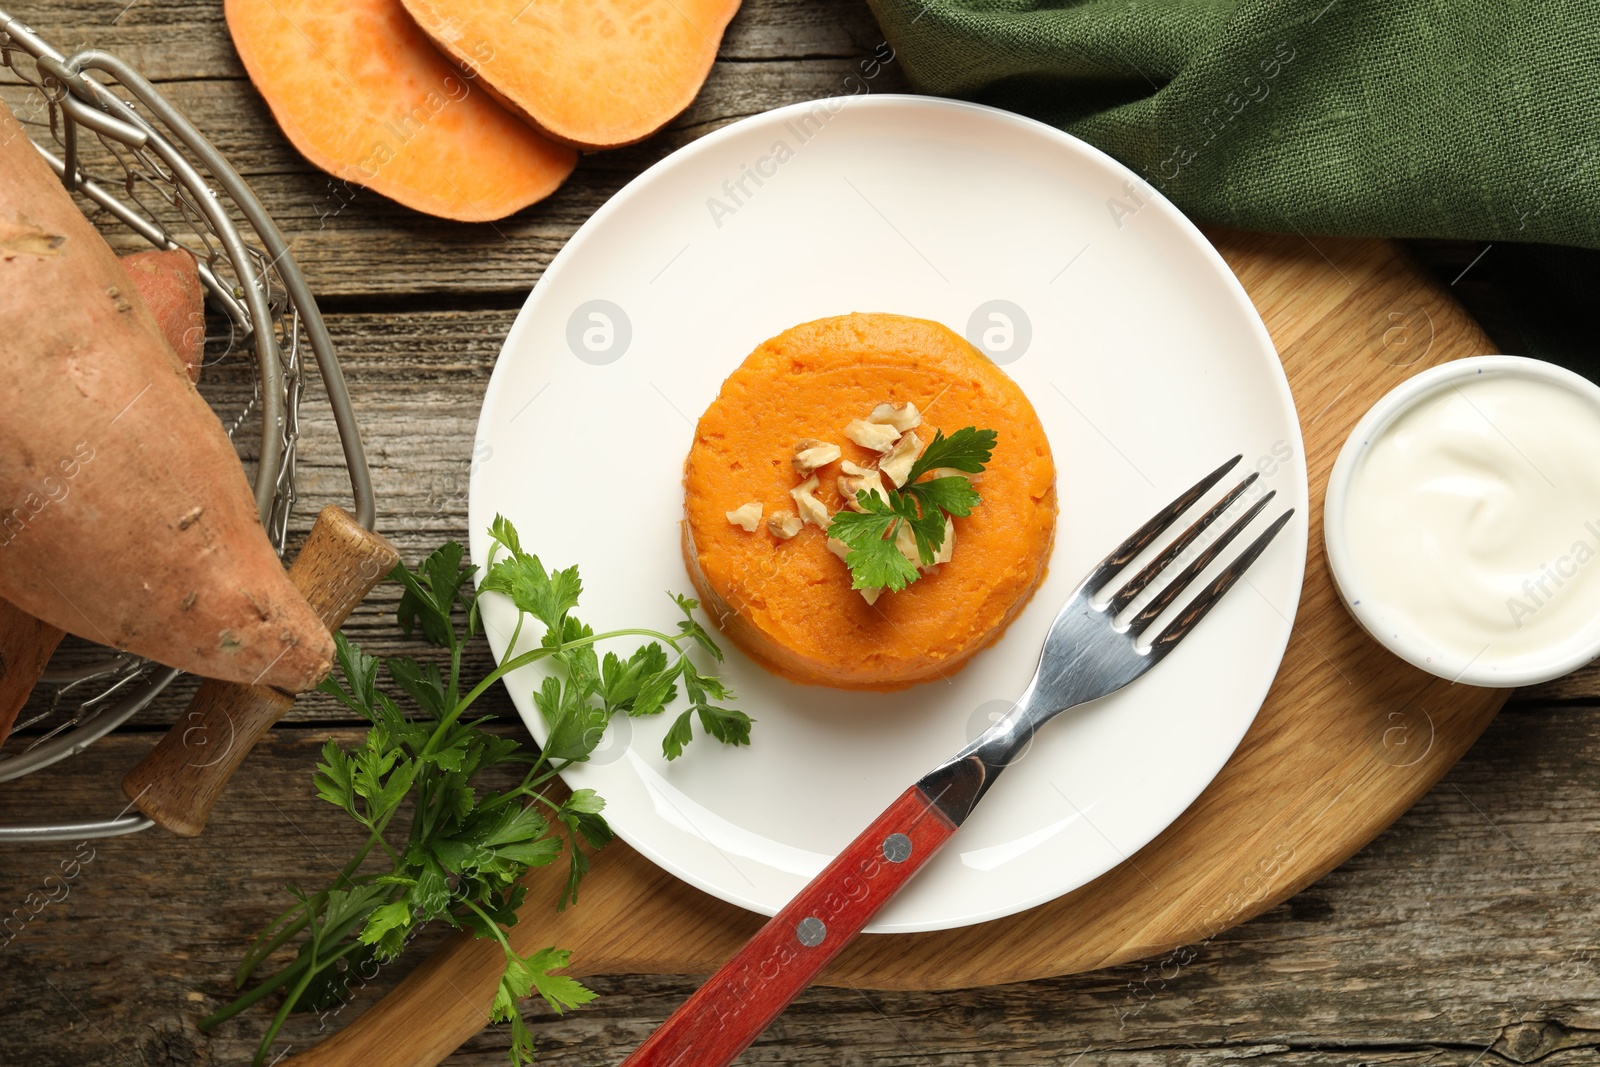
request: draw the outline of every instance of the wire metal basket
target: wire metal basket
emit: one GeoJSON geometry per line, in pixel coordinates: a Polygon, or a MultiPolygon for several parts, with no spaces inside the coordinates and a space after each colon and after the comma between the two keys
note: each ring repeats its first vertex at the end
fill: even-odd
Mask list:
{"type": "MultiPolygon", "coordinates": [[[[281,234],[243,179],[205,137],[141,75],[112,54],[90,48],[66,57],[5,10],[0,8],[0,93],[81,208],[105,230],[116,229],[162,249],[185,248],[196,256],[210,311],[228,325],[227,354],[253,359],[256,371],[252,396],[242,410],[223,420],[230,436],[258,422],[260,434],[252,483],[262,523],[281,556],[296,498],[295,463],[306,348],[317,365],[342,445],[357,521],[370,530],[374,519],[372,487],[359,432],[334,348],[312,295],[281,234]]],[[[101,654],[48,668],[39,685],[49,692],[45,707],[17,725],[38,731],[15,737],[0,753],[0,782],[19,778],[81,752],[152,702],[181,672],[108,648],[101,654]]],[[[153,825],[145,816],[124,814],[116,818],[0,828],[0,840],[74,840],[131,833],[153,825]]]]}

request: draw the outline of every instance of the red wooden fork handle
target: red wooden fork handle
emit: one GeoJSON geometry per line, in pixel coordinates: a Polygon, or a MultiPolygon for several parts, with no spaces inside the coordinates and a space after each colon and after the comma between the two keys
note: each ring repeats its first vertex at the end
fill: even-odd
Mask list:
{"type": "Polygon", "coordinates": [[[915,785],[908,789],[625,1060],[622,1067],[723,1067],[739,1055],[861,930],[872,917],[956,831],[956,825],[915,785]]]}

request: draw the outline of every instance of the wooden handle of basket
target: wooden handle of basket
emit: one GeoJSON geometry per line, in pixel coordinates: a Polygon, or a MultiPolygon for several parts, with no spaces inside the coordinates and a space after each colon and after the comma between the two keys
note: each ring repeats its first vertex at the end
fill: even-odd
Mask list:
{"type": "MultiPolygon", "coordinates": [[[[294,698],[276,688],[203,680],[184,715],[172,726],[156,747],[125,776],[122,789],[131,802],[156,824],[181,836],[197,836],[233,773],[256,742],[294,704],[294,698]]],[[[289,577],[331,631],[337,631],[352,610],[398,562],[398,552],[381,536],[363,528],[346,511],[330,505],[321,512],[304,546],[289,569],[289,577]]]]}

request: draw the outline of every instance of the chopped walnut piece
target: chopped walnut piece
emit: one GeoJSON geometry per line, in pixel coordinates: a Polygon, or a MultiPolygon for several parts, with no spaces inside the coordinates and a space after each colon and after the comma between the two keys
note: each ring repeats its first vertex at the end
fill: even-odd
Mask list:
{"type": "Polygon", "coordinates": [[[901,433],[890,425],[857,419],[851,421],[845,429],[846,436],[860,446],[879,452],[886,452],[893,448],[901,433]]]}
{"type": "Polygon", "coordinates": [[[963,471],[953,468],[941,467],[930,469],[926,474],[926,480],[948,477],[960,477],[965,478],[973,485],[979,484],[982,480],[981,472],[976,473],[963,471]]]}
{"type": "Polygon", "coordinates": [[[907,432],[880,462],[879,468],[897,488],[903,486],[922,449],[922,442],[914,432],[907,432]]]}
{"type": "Polygon", "coordinates": [[[908,522],[901,522],[896,529],[895,540],[895,546],[908,561],[914,566],[921,567],[921,561],[915,536],[908,522]]]}
{"type": "Polygon", "coordinates": [[[797,442],[792,460],[793,467],[800,475],[805,476],[841,457],[841,449],[836,444],[808,439],[797,442]]]}
{"type": "Polygon", "coordinates": [[[775,537],[781,540],[791,539],[799,533],[803,526],[803,521],[790,511],[780,510],[773,513],[767,523],[768,531],[775,537]]]}
{"type": "Polygon", "coordinates": [[[907,402],[897,405],[885,402],[875,406],[868,418],[868,422],[889,425],[902,432],[917,427],[921,422],[921,414],[913,403],[907,402]]]}
{"type": "Polygon", "coordinates": [[[951,560],[955,543],[955,532],[952,519],[946,514],[944,529],[944,540],[935,555],[934,566],[945,563],[951,560]]]}
{"type": "Polygon", "coordinates": [[[870,467],[863,467],[849,460],[842,460],[840,465],[841,469],[845,474],[855,476],[864,476],[876,471],[876,468],[870,467]]]}
{"type": "Polygon", "coordinates": [[[837,484],[846,506],[853,511],[862,512],[866,510],[858,501],[857,492],[866,491],[877,496],[882,500],[887,501],[887,494],[878,470],[874,468],[863,468],[848,462],[844,466],[860,473],[853,476],[847,473],[838,477],[837,484]]]}
{"type": "Polygon", "coordinates": [[[741,526],[746,532],[754,532],[760,521],[763,508],[761,502],[751,501],[734,510],[724,512],[730,524],[741,526]]]}
{"type": "Polygon", "coordinates": [[[834,537],[829,537],[826,542],[827,548],[841,560],[845,560],[850,552],[850,547],[844,540],[834,537]]]}
{"type": "Polygon", "coordinates": [[[832,520],[825,504],[813,495],[820,483],[817,477],[814,473],[802,483],[791,490],[791,495],[794,500],[800,517],[803,521],[816,525],[825,530],[831,525],[832,520]]]}
{"type": "Polygon", "coordinates": [[[882,593],[883,591],[882,587],[868,587],[857,590],[869,606],[873,605],[882,593]]]}

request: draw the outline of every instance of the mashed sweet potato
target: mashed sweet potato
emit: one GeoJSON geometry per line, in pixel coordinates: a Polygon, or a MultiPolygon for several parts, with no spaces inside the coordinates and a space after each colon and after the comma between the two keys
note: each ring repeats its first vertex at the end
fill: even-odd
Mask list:
{"type": "MultiPolygon", "coordinates": [[[[889,314],[855,314],[807,322],[763,343],[732,373],[700,420],[685,467],[684,557],[692,580],[718,627],[761,664],[793,681],[846,688],[889,690],[948,676],[1001,634],[1043,580],[1053,540],[1057,510],[1054,466],[1048,440],[1030,403],[1016,384],[961,337],[938,323],[889,314]],[[967,517],[956,519],[954,557],[899,592],[883,594],[871,605],[852,587],[848,568],[826,545],[826,533],[810,523],[789,541],[760,526],[753,533],[729,522],[726,513],[754,500],[763,504],[765,515],[793,507],[789,492],[800,480],[791,464],[796,441],[808,438],[839,444],[846,459],[866,466],[880,457],[845,438],[844,427],[880,403],[910,401],[924,413],[920,439],[970,426],[998,431],[993,458],[978,483],[983,502],[967,517]]],[[[842,507],[836,462],[820,471],[818,496],[833,513],[842,507]]]]}

